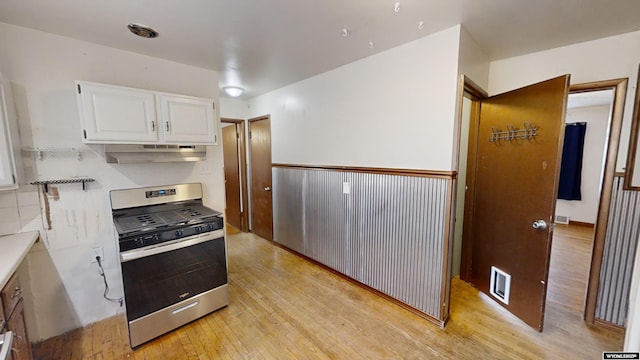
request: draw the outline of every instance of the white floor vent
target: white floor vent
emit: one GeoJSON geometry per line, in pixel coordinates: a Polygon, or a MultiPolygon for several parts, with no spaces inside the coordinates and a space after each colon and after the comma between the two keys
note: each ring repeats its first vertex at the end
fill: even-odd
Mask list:
{"type": "Polygon", "coordinates": [[[505,304],[509,304],[510,286],[511,276],[503,271],[493,266],[491,267],[490,290],[490,294],[505,304]]]}
{"type": "Polygon", "coordinates": [[[570,220],[570,218],[569,216],[561,215],[555,215],[555,220],[554,218],[555,223],[562,224],[569,224],[570,220]]]}

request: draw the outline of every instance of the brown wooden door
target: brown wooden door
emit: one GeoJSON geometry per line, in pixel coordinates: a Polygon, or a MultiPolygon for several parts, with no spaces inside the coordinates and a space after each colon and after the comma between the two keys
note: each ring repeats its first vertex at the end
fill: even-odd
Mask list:
{"type": "MultiPolygon", "coordinates": [[[[471,207],[470,229],[463,240],[471,242],[470,261],[466,276],[472,284],[538,331],[542,331],[544,315],[552,233],[553,216],[555,209],[565,113],[569,82],[569,75],[557,78],[482,100],[476,131],[475,146],[470,151],[470,160],[468,183],[471,199],[466,205],[471,207]],[[511,276],[509,295],[506,303],[490,293],[492,266],[511,276]],[[525,122],[536,128],[535,135],[527,139],[516,138],[525,134],[525,122]],[[533,228],[533,222],[541,219],[547,223],[547,229],[533,228]],[[509,133],[509,129],[517,131],[509,133]]],[[[494,280],[503,280],[497,275],[494,280]]]]}
{"type": "Polygon", "coordinates": [[[222,128],[223,147],[224,157],[224,166],[226,201],[225,218],[226,222],[239,230],[243,230],[242,213],[242,207],[241,203],[242,199],[241,191],[239,145],[239,125],[233,124],[222,128]]]}
{"type": "Polygon", "coordinates": [[[271,189],[272,185],[271,139],[270,134],[270,117],[254,119],[249,120],[251,175],[251,205],[252,232],[259,236],[268,240],[273,240],[273,230],[272,195],[271,189]]]}

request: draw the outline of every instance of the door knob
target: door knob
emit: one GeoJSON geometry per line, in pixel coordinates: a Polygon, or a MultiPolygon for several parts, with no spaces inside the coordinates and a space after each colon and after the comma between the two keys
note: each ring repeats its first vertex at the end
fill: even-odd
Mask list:
{"type": "Polygon", "coordinates": [[[265,187],[264,190],[267,191],[271,191],[271,188],[269,187],[265,187]]]}
{"type": "Polygon", "coordinates": [[[547,223],[543,220],[537,220],[532,223],[532,228],[536,229],[537,230],[543,230],[547,229],[547,223]]]}

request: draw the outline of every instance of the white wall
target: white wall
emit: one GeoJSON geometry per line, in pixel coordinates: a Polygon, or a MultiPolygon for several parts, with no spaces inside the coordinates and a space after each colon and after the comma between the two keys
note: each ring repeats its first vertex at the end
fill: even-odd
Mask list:
{"type": "Polygon", "coordinates": [[[247,120],[249,112],[248,106],[248,102],[243,100],[221,97],[219,101],[220,103],[220,117],[224,118],[237,119],[242,119],[247,120]]]}
{"type": "Polygon", "coordinates": [[[249,118],[271,114],[272,159],[275,163],[377,167],[440,170],[451,170],[456,99],[458,52],[460,26],[456,26],[285,87],[250,100],[249,118]]]}
{"type": "Polygon", "coordinates": [[[635,90],[631,85],[636,83],[640,53],[640,31],[633,32],[530,54],[491,62],[490,66],[489,87],[489,93],[495,94],[507,91],[565,74],[571,74],[571,83],[574,84],[620,78],[629,78],[629,86],[625,103],[623,128],[617,163],[617,171],[623,171],[626,159],[630,126],[633,109],[635,90]]]}
{"type": "MultiPolygon", "coordinates": [[[[78,184],[59,185],[47,195],[50,210],[51,230],[42,230],[42,242],[33,249],[27,259],[31,278],[31,294],[27,297],[28,327],[31,340],[35,341],[57,335],[73,328],[86,325],[123,311],[119,306],[102,300],[103,284],[96,265],[89,262],[89,250],[93,247],[104,247],[105,266],[113,297],[122,296],[122,289],[116,242],[110,214],[109,190],[113,189],[190,182],[202,182],[205,191],[204,202],[215,209],[224,210],[224,193],[221,146],[207,147],[207,167],[215,170],[210,174],[201,174],[199,165],[192,163],[120,165],[105,163],[102,145],[84,146],[81,141],[81,130],[74,89],[74,80],[85,80],[218,99],[218,76],[215,72],[41,32],[0,23],[0,69],[11,81],[20,120],[21,137],[24,146],[60,148],[78,148],[86,151],[79,162],[73,153],[46,154],[42,161],[25,158],[25,172],[28,179],[56,179],[74,176],[87,176],[95,178],[96,182],[88,184],[88,191],[83,192],[78,184]]],[[[14,194],[3,194],[0,203],[7,208],[18,209],[20,215],[9,224],[0,221],[0,232],[13,232],[42,227],[46,220],[38,216],[45,199],[33,186],[28,185],[14,194]]]]}
{"type": "Polygon", "coordinates": [[[573,200],[571,201],[559,199],[556,204],[556,215],[562,215],[569,216],[571,220],[593,224],[596,224],[600,195],[600,186],[604,162],[605,142],[611,114],[611,105],[585,107],[568,109],[566,115],[566,123],[587,122],[583,157],[582,180],[581,192],[582,196],[582,200],[573,200]]]}
{"type": "Polygon", "coordinates": [[[459,67],[459,73],[465,75],[484,90],[488,89],[489,74],[490,68],[490,63],[489,58],[486,54],[475,41],[463,26],[460,33],[459,67]]]}

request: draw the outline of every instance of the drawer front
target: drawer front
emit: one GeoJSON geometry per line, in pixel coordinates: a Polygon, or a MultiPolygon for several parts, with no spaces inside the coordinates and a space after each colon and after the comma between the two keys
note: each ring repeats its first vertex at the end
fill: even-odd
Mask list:
{"type": "Polygon", "coordinates": [[[6,319],[4,315],[4,307],[3,304],[2,298],[0,295],[0,309],[3,309],[3,310],[0,310],[0,333],[1,333],[5,330],[6,324],[6,319]]]}
{"type": "Polygon", "coordinates": [[[15,273],[10,279],[0,294],[1,301],[3,304],[3,310],[5,318],[9,318],[12,312],[18,303],[22,298],[22,291],[17,277],[15,273]]]}
{"type": "Polygon", "coordinates": [[[15,309],[13,309],[13,313],[11,317],[8,321],[8,330],[14,332],[14,339],[12,349],[12,360],[31,360],[32,358],[31,346],[26,331],[23,303],[21,301],[15,309]]]}

